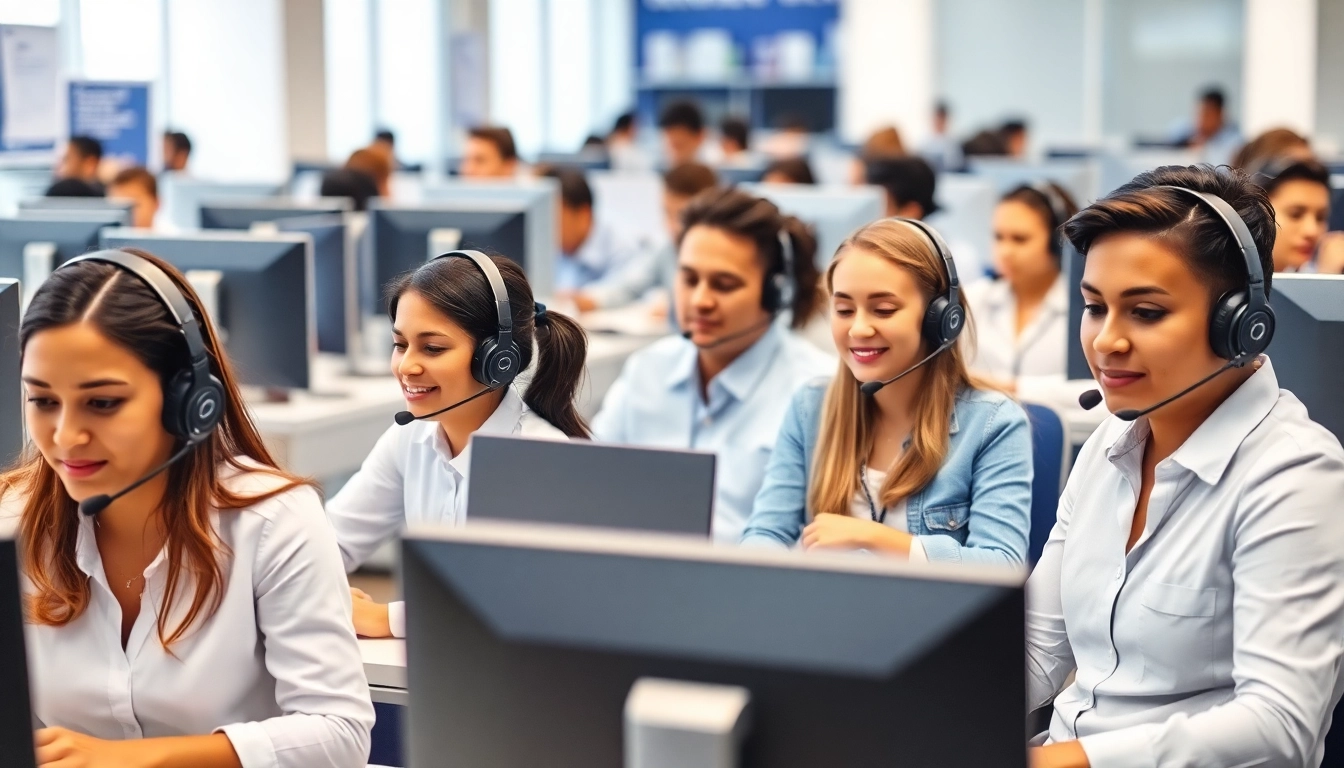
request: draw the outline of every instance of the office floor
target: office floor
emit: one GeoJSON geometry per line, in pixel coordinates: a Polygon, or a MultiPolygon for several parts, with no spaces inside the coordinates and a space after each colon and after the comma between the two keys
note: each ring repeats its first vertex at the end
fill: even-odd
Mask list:
{"type": "Polygon", "coordinates": [[[367,572],[359,571],[349,575],[349,582],[351,586],[362,590],[371,596],[375,601],[385,603],[397,599],[395,579],[390,573],[367,572]]]}

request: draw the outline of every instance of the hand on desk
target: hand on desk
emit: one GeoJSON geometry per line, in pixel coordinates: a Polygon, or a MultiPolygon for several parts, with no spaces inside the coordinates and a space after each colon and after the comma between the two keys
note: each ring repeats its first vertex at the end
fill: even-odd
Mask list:
{"type": "Polygon", "coordinates": [[[359,636],[371,638],[382,638],[393,637],[390,625],[388,606],[374,601],[367,593],[355,588],[351,588],[351,592],[353,608],[353,620],[355,631],[359,636]]]}
{"type": "Polygon", "coordinates": [[[1030,749],[1030,768],[1090,768],[1090,762],[1085,752],[1078,741],[1067,741],[1030,749]]]}
{"type": "Polygon", "coordinates": [[[836,514],[819,514],[803,531],[802,542],[804,549],[865,550],[909,556],[912,536],[877,522],[836,514]]]}
{"type": "Polygon", "coordinates": [[[147,768],[166,765],[188,765],[198,768],[236,768],[240,761],[228,737],[221,733],[207,735],[120,741],[103,740],[62,728],[52,727],[37,730],[34,735],[37,765],[41,768],[147,768]]]}

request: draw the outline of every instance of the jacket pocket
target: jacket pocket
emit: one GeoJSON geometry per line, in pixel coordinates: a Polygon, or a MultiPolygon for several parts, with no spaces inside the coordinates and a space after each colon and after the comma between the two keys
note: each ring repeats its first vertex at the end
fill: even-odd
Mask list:
{"type": "Polygon", "coordinates": [[[969,522],[970,506],[969,502],[929,508],[923,511],[923,521],[926,528],[932,533],[951,533],[960,535],[965,533],[969,522]]]}

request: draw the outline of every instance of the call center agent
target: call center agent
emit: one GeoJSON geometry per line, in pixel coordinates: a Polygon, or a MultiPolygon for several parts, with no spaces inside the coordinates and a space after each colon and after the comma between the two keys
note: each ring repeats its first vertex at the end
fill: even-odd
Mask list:
{"type": "Polygon", "coordinates": [[[968,349],[971,371],[1028,400],[1044,393],[1065,380],[1068,337],[1068,298],[1063,266],[1063,246],[1059,229],[1077,210],[1070,197],[1058,185],[1048,182],[1019,186],[1002,197],[995,210],[993,221],[994,243],[993,260],[997,279],[975,281],[966,287],[966,297],[977,318],[977,343],[968,349]]]}
{"type": "MultiPolygon", "coordinates": [[[[441,256],[396,279],[386,292],[393,329],[391,366],[408,405],[379,440],[359,470],[326,506],[347,569],[353,570],[408,523],[457,524],[465,520],[471,435],[512,435],[548,439],[587,438],[588,429],[573,403],[586,360],[586,336],[573,320],[536,304],[523,270],[509,258],[457,250],[441,256]],[[513,385],[515,377],[532,366],[535,340],[539,355],[525,394],[513,385]]],[[[354,590],[354,624],[358,634],[371,637],[404,636],[404,604],[380,605],[354,590]]]]}
{"type": "Polygon", "coordinates": [[[305,768],[312,765],[365,766],[374,716],[351,620],[350,600],[335,543],[314,488],[277,468],[245,409],[233,372],[196,294],[179,271],[143,251],[100,251],[66,262],[38,289],[20,325],[26,426],[36,449],[0,478],[0,528],[18,532],[22,562],[34,712],[42,727],[35,734],[37,762],[43,766],[162,766],[186,768],[305,768]]]}
{"type": "Polygon", "coordinates": [[[1021,564],[1027,552],[1032,470],[1030,436],[1025,412],[1004,393],[983,388],[969,375],[958,339],[971,320],[961,300],[957,273],[948,249],[934,229],[912,219],[885,219],[860,228],[840,248],[827,273],[833,339],[842,361],[831,380],[807,384],[794,396],[742,541],[745,545],[874,551],[921,560],[1021,564]]]}
{"type": "Polygon", "coordinates": [[[1330,171],[1315,159],[1300,159],[1289,156],[1270,160],[1248,170],[1253,181],[1264,189],[1274,210],[1277,230],[1273,255],[1274,272],[1316,271],[1333,274],[1344,272],[1344,233],[1328,231],[1331,198],[1330,171]]]}
{"type": "Polygon", "coordinates": [[[1338,512],[1344,493],[1344,450],[1291,393],[1280,389],[1271,361],[1261,354],[1274,336],[1270,289],[1275,215],[1262,191],[1239,173],[1224,168],[1168,166],[1141,175],[1072,218],[1064,232],[1087,259],[1080,286],[1087,305],[1080,337],[1101,389],[1081,404],[1105,403],[1113,414],[1084,445],[1059,503],[1058,518],[1027,586],[1028,693],[1031,708],[1054,702],[1049,744],[1033,753],[1036,768],[1136,766],[1318,766],[1332,710],[1340,696],[1344,627],[1344,519],[1338,512]]]}
{"type": "Polygon", "coordinates": [[[803,383],[832,369],[833,361],[808,342],[793,335],[777,317],[786,314],[795,328],[805,324],[820,303],[814,237],[798,219],[783,216],[772,203],[735,189],[716,189],[696,197],[683,212],[674,303],[683,336],[672,336],[632,355],[607,395],[593,425],[596,438],[608,442],[714,451],[718,461],[712,531],[715,541],[736,543],[740,537],[793,391],[803,383]]]}

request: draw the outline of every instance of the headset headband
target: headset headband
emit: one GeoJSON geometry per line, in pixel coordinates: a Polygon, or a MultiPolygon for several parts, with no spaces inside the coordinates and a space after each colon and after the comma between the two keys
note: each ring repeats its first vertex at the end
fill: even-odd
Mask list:
{"type": "Polygon", "coordinates": [[[503,278],[493,261],[482,252],[475,250],[458,250],[445,253],[435,257],[429,263],[448,258],[457,257],[468,259],[475,264],[488,282],[494,297],[498,316],[497,343],[501,349],[508,349],[512,342],[512,316],[511,305],[503,278]]]}
{"type": "Polygon", "coordinates": [[[1248,275],[1248,292],[1252,309],[1266,306],[1268,302],[1264,287],[1265,279],[1257,247],[1247,225],[1231,205],[1218,196],[1182,187],[1170,185],[1153,186],[1153,189],[1173,190],[1204,204],[1216,214],[1224,223],[1233,236],[1245,262],[1248,275]]]}
{"type": "Polygon", "coordinates": [[[1070,218],[1067,212],[1067,207],[1062,197],[1050,182],[1039,180],[1026,185],[1043,198],[1046,202],[1053,215],[1055,228],[1061,226],[1070,218]]]}
{"type": "Polygon", "coordinates": [[[937,231],[926,223],[913,219],[893,217],[893,220],[903,222],[913,227],[925,235],[944,264],[949,283],[947,294],[948,301],[954,306],[959,304],[959,279],[955,264],[950,254],[950,249],[937,231]]]}
{"type": "Polygon", "coordinates": [[[109,249],[78,256],[67,261],[58,268],[64,268],[79,262],[92,261],[114,264],[135,275],[156,294],[177,323],[186,341],[192,367],[197,370],[204,364],[204,374],[208,375],[209,355],[196,317],[189,304],[176,284],[155,264],[137,255],[123,250],[109,249]]]}

